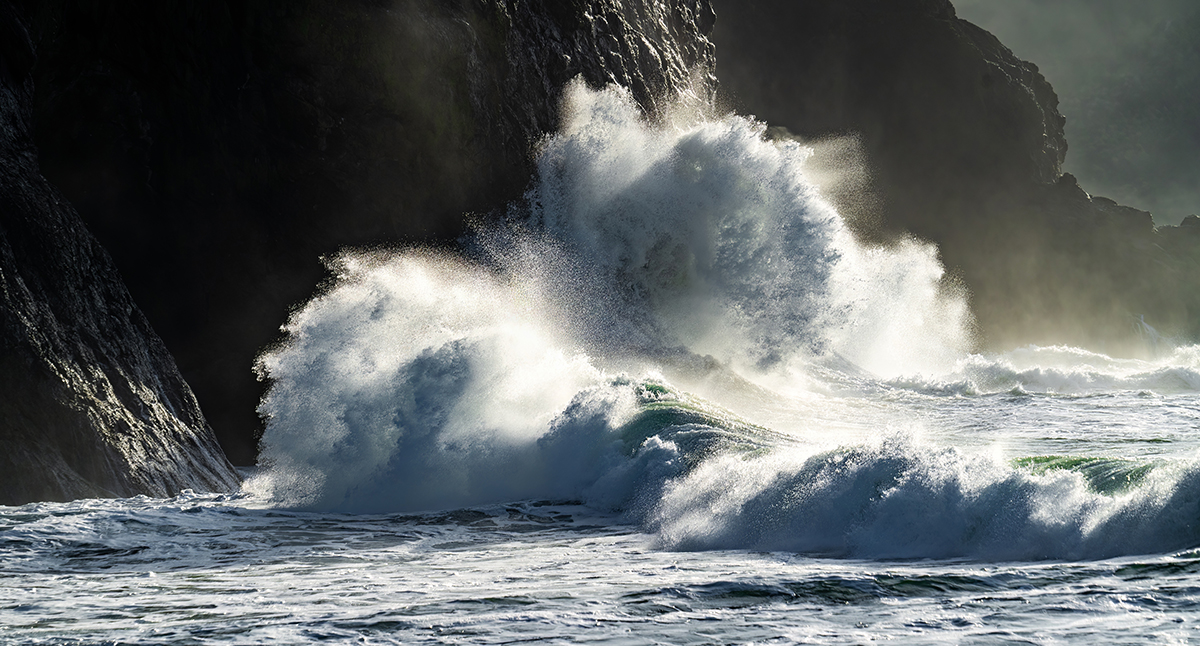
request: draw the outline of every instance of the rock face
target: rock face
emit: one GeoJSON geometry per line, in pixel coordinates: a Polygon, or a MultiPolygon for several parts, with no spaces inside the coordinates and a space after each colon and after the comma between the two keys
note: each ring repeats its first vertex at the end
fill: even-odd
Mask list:
{"type": "MultiPolygon", "coordinates": [[[[61,290],[50,276],[107,276],[113,269],[92,241],[31,252],[46,231],[82,231],[61,198],[36,173],[33,144],[43,173],[75,206],[116,262],[137,301],[175,356],[230,458],[243,465],[255,461],[259,385],[251,370],[255,356],[274,339],[290,305],[304,301],[325,272],[318,258],[344,245],[452,243],[475,218],[521,195],[532,173],[530,151],[557,125],[559,92],[576,75],[593,85],[622,83],[651,116],[676,94],[710,92],[714,67],[735,106],[808,139],[855,133],[869,158],[879,217],[854,220],[859,234],[883,244],[909,231],[939,244],[946,265],[969,286],[984,339],[991,345],[1068,342],[1118,352],[1140,344],[1143,320],[1167,334],[1200,334],[1200,242],[1192,225],[1155,229],[1149,214],[1089,195],[1060,170],[1067,148],[1055,93],[1033,65],[1019,60],[991,35],[956,17],[949,0],[212,0],[206,2],[14,0],[36,44],[37,62],[8,12],[0,20],[0,46],[13,117],[5,203],[6,303],[58,303],[3,322],[28,349],[4,355],[45,369],[7,368],[6,375],[31,375],[54,402],[78,395],[74,410],[139,411],[127,425],[174,416],[181,429],[203,429],[204,423],[158,342],[110,361],[111,335],[152,333],[124,293],[84,282],[61,290]],[[98,305],[96,320],[68,314],[84,301],[98,305]],[[34,204],[53,210],[41,220],[17,218],[34,204]]],[[[77,457],[96,455],[86,424],[46,423],[76,438],[57,443],[77,457]]],[[[11,400],[27,418],[44,409],[30,398],[11,400]]],[[[127,485],[101,484],[96,488],[125,494],[127,485]]]]}
{"type": "Polygon", "coordinates": [[[304,300],[324,274],[318,257],[345,246],[452,240],[465,230],[464,213],[483,213],[521,195],[531,176],[530,150],[557,124],[560,88],[579,74],[590,84],[621,83],[653,114],[661,97],[705,88],[715,51],[707,36],[715,18],[707,0],[342,0],[334,3],[311,0],[221,0],[183,5],[157,2],[86,3],[51,0],[26,3],[39,53],[35,68],[37,140],[44,174],[67,195],[115,259],[133,293],[179,362],[231,459],[246,465],[255,459],[256,404],[262,388],[250,370],[257,353],[274,339],[290,305],[304,300]]]}
{"type": "Polygon", "coordinates": [[[1140,318],[1171,334],[1196,337],[1200,332],[1200,278],[1189,267],[1196,252],[1169,230],[1156,231],[1150,214],[1090,196],[1060,170],[1067,148],[1055,93],[1033,64],[1021,61],[989,33],[957,17],[949,0],[714,0],[719,17],[713,38],[719,52],[717,74],[722,87],[740,108],[809,140],[855,132],[868,157],[882,217],[857,221],[860,234],[883,242],[905,230],[938,243],[945,264],[968,285],[984,341],[990,345],[1069,343],[1115,352],[1138,351],[1140,318]]]}
{"type": "Polygon", "coordinates": [[[186,488],[213,491],[235,490],[239,479],[221,451],[188,386],[179,375],[172,358],[133,301],[110,258],[90,234],[65,198],[41,176],[30,132],[33,87],[30,72],[34,57],[27,32],[6,3],[0,3],[0,448],[0,505],[95,496],[173,495],[186,488]]]}

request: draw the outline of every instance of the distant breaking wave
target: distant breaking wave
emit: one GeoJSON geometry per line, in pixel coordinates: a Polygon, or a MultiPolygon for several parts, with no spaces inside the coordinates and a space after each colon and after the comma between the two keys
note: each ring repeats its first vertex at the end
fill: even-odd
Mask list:
{"type": "Polygon", "coordinates": [[[411,512],[529,499],[576,501],[626,515],[673,549],[748,548],[876,557],[1071,558],[1174,548],[1195,543],[1200,470],[1129,466],[1130,488],[1098,489],[1095,473],[1121,464],[1053,460],[1013,464],[928,445],[898,429],[880,428],[873,439],[844,438],[821,420],[854,418],[871,406],[850,393],[896,388],[966,395],[1002,388],[1063,389],[1093,378],[1099,388],[1153,388],[1155,370],[1177,372],[1183,388],[1198,387],[1179,364],[1141,371],[1097,355],[1090,369],[1065,349],[1034,349],[999,359],[970,355],[970,319],[962,291],[945,279],[932,246],[911,240],[886,249],[861,247],[805,176],[806,147],[764,140],[764,125],[736,116],[707,121],[681,113],[649,125],[620,90],[590,91],[578,83],[569,89],[563,130],[540,146],[537,182],[504,222],[480,228],[460,256],[419,250],[344,254],[330,263],[337,279],[290,318],[285,343],[261,356],[260,369],[272,382],[260,410],[269,420],[262,444],[262,474],[247,486],[276,505],[357,513],[411,512]],[[774,430],[756,421],[767,408],[798,423],[774,430]]]}
{"type": "Polygon", "coordinates": [[[1029,346],[998,355],[968,355],[957,361],[952,369],[937,375],[908,375],[890,380],[891,385],[929,393],[980,394],[1012,391],[1069,395],[1081,395],[1119,391],[1148,391],[1158,393],[1188,393],[1200,391],[1200,346],[1186,346],[1174,348],[1163,357],[1155,359],[1119,359],[1073,347],[1045,347],[1029,346]]]}

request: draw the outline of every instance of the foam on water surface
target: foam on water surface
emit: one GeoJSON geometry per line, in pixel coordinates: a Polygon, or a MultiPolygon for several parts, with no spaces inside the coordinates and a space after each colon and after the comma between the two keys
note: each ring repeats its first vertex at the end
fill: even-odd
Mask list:
{"type": "Polygon", "coordinates": [[[618,519],[576,504],[533,501],[424,514],[350,515],[262,508],[247,498],[186,495],[168,501],[142,498],[0,507],[0,642],[30,644],[230,644],[360,642],[383,644],[622,643],[860,643],[884,639],[912,643],[950,642],[1185,643],[1193,637],[1195,612],[1200,602],[1200,560],[1194,552],[1090,562],[865,561],[734,550],[680,553],[653,548],[650,538],[618,519]]]}
{"type": "Polygon", "coordinates": [[[44,503],[0,509],[0,643],[168,643],[858,643],[871,642],[1187,643],[1195,637],[1200,581],[1200,347],[1174,348],[1147,328],[1154,359],[1119,359],[1075,348],[1027,347],[1000,354],[973,354],[966,296],[944,273],[932,246],[912,239],[885,248],[860,245],[806,175],[810,151],[794,141],[768,142],[763,124],[739,117],[707,117],[682,109],[650,125],[621,91],[570,87],[562,131],[539,145],[537,181],[503,221],[479,227],[456,254],[416,249],[344,253],[331,261],[331,282],[288,320],[285,341],[262,356],[259,369],[272,383],[260,409],[268,418],[261,464],[241,494],[44,503]]]}
{"type": "MultiPolygon", "coordinates": [[[[1118,393],[1125,408],[1130,398],[1193,396],[1200,387],[1196,349],[1181,348],[1156,360],[1120,360],[1072,348],[1027,348],[996,356],[970,354],[970,322],[962,291],[945,279],[933,248],[913,240],[881,249],[860,246],[804,174],[809,151],[795,142],[766,141],[761,124],[745,118],[644,120],[620,90],[569,89],[563,129],[539,148],[537,181],[504,221],[479,228],[462,257],[423,251],[346,252],[331,264],[336,280],[288,320],[286,342],[263,356],[259,367],[273,384],[260,409],[268,418],[261,473],[247,489],[286,508],[361,513],[429,511],[533,499],[577,500],[648,530],[665,549],[756,549],[869,558],[1075,559],[1177,550],[1200,543],[1197,469],[1193,457],[1152,451],[1155,429],[1107,428],[1139,444],[1132,455],[1103,455],[1106,428],[1080,431],[1079,422],[1136,419],[1091,398],[1118,393]],[[1130,457],[1130,465],[1106,469],[1093,460],[1130,457]],[[1025,416],[1042,426],[1027,430],[1004,422],[1025,416]],[[1118,487],[1101,474],[1129,475],[1118,487]]],[[[1163,408],[1165,419],[1188,418],[1185,409],[1163,408]]]]}

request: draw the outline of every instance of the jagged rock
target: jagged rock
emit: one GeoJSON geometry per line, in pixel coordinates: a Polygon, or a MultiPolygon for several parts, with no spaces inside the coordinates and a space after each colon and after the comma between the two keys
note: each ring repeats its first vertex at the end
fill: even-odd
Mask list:
{"type": "Polygon", "coordinates": [[[530,151],[558,122],[558,97],[565,83],[579,74],[592,84],[621,83],[653,114],[664,97],[706,86],[715,51],[706,35],[715,21],[708,0],[343,0],[335,2],[268,0],[189,3],[187,12],[163,2],[83,3],[53,0],[27,3],[41,53],[36,67],[38,143],[46,176],[64,191],[113,255],[137,299],[174,354],[233,461],[250,464],[255,455],[256,404],[261,390],[251,370],[256,353],[273,340],[289,306],[305,299],[325,272],[318,257],[346,246],[454,240],[465,228],[464,214],[485,212],[521,195],[532,173],[530,151]]]}
{"type": "Polygon", "coordinates": [[[90,234],[69,204],[40,174],[30,134],[33,54],[28,35],[7,4],[0,2],[0,505],[95,496],[172,495],[186,488],[213,491],[236,489],[239,479],[221,451],[188,386],[179,375],[172,358],[132,300],[110,258],[90,234]]]}
{"type": "Polygon", "coordinates": [[[887,192],[889,224],[930,237],[941,232],[944,218],[929,203],[973,198],[977,192],[1026,182],[1051,183],[1058,178],[1067,147],[1055,94],[1035,66],[1021,61],[986,31],[956,18],[949,0],[799,0],[715,0],[720,16],[713,36],[719,46],[718,73],[722,87],[741,107],[774,125],[786,127],[802,137],[815,138],[843,132],[857,132],[869,156],[878,183],[887,192]]]}
{"type": "Polygon", "coordinates": [[[1020,60],[991,34],[957,17],[949,0],[714,0],[719,17],[713,37],[719,52],[717,73],[721,86],[742,109],[811,140],[855,132],[868,158],[880,213],[854,219],[860,236],[882,242],[905,231],[936,242],[947,267],[970,288],[983,342],[994,347],[1033,343],[1070,343],[1118,353],[1136,351],[1141,340],[1131,333],[1130,318],[1143,316],[1159,330],[1182,336],[1200,336],[1200,278],[1185,270],[1180,244],[1167,251],[1149,213],[1089,195],[1060,170],[1067,150],[1057,96],[1035,65],[1020,60]]]}

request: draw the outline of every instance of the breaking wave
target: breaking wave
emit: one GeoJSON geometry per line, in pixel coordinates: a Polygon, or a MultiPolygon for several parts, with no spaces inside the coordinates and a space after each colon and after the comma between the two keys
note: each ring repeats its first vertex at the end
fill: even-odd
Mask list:
{"type": "Polygon", "coordinates": [[[287,321],[285,343],[261,356],[259,371],[272,382],[260,410],[268,419],[259,474],[246,487],[276,505],[329,511],[373,513],[450,509],[526,499],[574,501],[624,514],[672,549],[766,549],[867,557],[1073,558],[1181,548],[1200,541],[1192,522],[1200,511],[1200,469],[1190,466],[1042,458],[1014,462],[925,443],[887,419],[887,405],[862,399],[895,388],[964,396],[1022,388],[1041,391],[1126,388],[1197,389],[1195,356],[1134,365],[1069,349],[1028,349],[1000,357],[971,356],[971,324],[963,292],[945,277],[932,246],[911,239],[886,248],[861,246],[805,176],[809,150],[794,142],[770,142],[758,122],[735,116],[648,124],[619,90],[592,91],[576,83],[569,89],[563,130],[540,146],[537,182],[503,222],[479,228],[458,256],[430,251],[346,252],[331,262],[335,280],[287,321]],[[834,420],[855,418],[868,408],[881,424],[867,439],[842,437],[834,420]]]}

